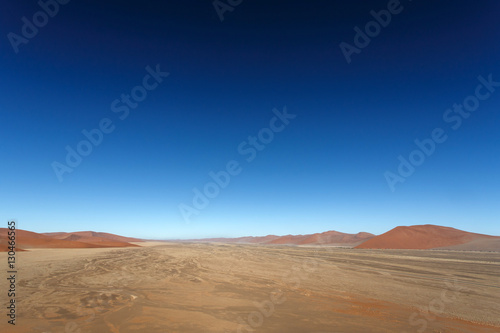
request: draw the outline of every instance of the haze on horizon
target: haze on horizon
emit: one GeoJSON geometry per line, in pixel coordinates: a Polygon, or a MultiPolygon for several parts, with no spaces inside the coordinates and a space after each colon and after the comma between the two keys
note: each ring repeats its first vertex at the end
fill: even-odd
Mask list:
{"type": "Polygon", "coordinates": [[[347,58],[340,45],[355,45],[356,29],[375,19],[372,13],[387,9],[389,1],[334,3],[327,1],[244,1],[220,18],[211,1],[156,2],[98,1],[69,1],[28,41],[13,48],[8,33],[22,34],[23,16],[31,19],[40,8],[37,2],[8,2],[2,20],[2,49],[0,117],[4,163],[0,164],[2,220],[16,219],[18,228],[38,232],[102,231],[131,237],[160,239],[309,234],[326,231],[383,233],[399,225],[436,224],[484,234],[500,235],[499,175],[500,65],[499,2],[401,1],[389,23],[347,58]],[[87,156],[71,157],[74,167],[67,164],[68,147],[76,152],[81,141],[94,141],[87,156]],[[425,158],[419,165],[399,167],[403,160],[425,158]],[[207,185],[213,198],[200,199],[197,191],[204,192],[207,185]],[[186,219],[186,206],[198,212],[186,219]]]}

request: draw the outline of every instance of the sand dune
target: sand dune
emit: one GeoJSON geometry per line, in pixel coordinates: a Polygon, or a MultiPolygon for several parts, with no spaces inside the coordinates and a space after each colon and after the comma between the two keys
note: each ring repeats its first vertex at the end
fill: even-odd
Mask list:
{"type": "MultiPolygon", "coordinates": [[[[271,235],[258,237],[220,238],[213,238],[189,240],[181,242],[205,242],[214,243],[289,245],[326,245],[346,247],[353,247],[361,249],[432,249],[486,251],[500,251],[500,237],[467,232],[452,228],[433,225],[418,225],[414,226],[399,226],[379,236],[364,232],[353,234],[331,231],[320,233],[301,235],[287,235],[283,236],[271,235]]],[[[36,248],[87,248],[110,247],[136,247],[145,240],[136,238],[126,237],[108,233],[88,231],[72,232],[57,232],[40,234],[23,230],[16,230],[16,246],[18,250],[36,248]]],[[[0,227],[0,251],[7,251],[7,229],[0,227]]]]}
{"type": "MultiPolygon", "coordinates": [[[[94,236],[88,233],[83,233],[80,235],[74,235],[68,234],[64,237],[62,236],[66,233],[56,233],[57,235],[52,236],[18,229],[16,232],[16,250],[21,251],[25,249],[44,248],[89,248],[112,247],[137,247],[138,245],[127,243],[129,242],[116,241],[102,237],[94,236]]],[[[0,251],[4,252],[7,251],[7,241],[8,229],[4,228],[0,228],[0,251]]],[[[116,236],[116,239],[120,239],[121,236],[106,234],[107,235],[116,236]]],[[[103,233],[94,233],[97,234],[105,234],[103,233]]]]}
{"type": "Polygon", "coordinates": [[[130,242],[140,242],[143,240],[135,238],[126,237],[108,233],[88,231],[83,231],[79,232],[74,232],[66,233],[62,232],[54,233],[45,233],[43,234],[56,239],[76,241],[103,246],[114,247],[123,247],[136,246],[138,245],[130,244],[130,242]]]}
{"type": "Polygon", "coordinates": [[[355,248],[366,249],[370,248],[375,249],[423,249],[450,248],[454,247],[457,249],[467,249],[467,244],[478,249],[486,250],[490,249],[488,244],[498,247],[498,241],[500,241],[500,237],[486,235],[468,232],[448,227],[432,225],[416,225],[414,226],[399,226],[381,235],[375,237],[362,243],[355,248]]]}
{"type": "Polygon", "coordinates": [[[374,237],[376,236],[370,233],[362,232],[355,234],[351,234],[343,233],[335,231],[329,231],[325,232],[307,235],[296,235],[298,236],[289,235],[280,237],[269,242],[271,244],[284,244],[307,245],[339,245],[354,246],[374,237]]]}
{"type": "Polygon", "coordinates": [[[230,243],[242,243],[265,244],[310,245],[326,245],[355,246],[371,238],[376,237],[373,234],[362,232],[355,234],[350,234],[333,231],[326,231],[328,232],[302,235],[288,235],[282,236],[270,235],[259,237],[255,237],[223,238],[210,238],[206,239],[190,240],[191,241],[230,243]]]}
{"type": "Polygon", "coordinates": [[[437,249],[455,250],[464,251],[491,251],[500,252],[500,237],[490,238],[485,238],[481,237],[464,244],[442,247],[437,249]]]}
{"type": "MultiPolygon", "coordinates": [[[[42,248],[94,248],[99,246],[97,245],[74,241],[54,239],[54,238],[44,235],[24,230],[17,229],[16,232],[16,246],[17,250],[21,249],[42,248]]],[[[0,242],[2,250],[5,251],[7,246],[7,233],[8,229],[4,228],[0,228],[0,242]]]]}
{"type": "Polygon", "coordinates": [[[65,232],[43,233],[43,235],[50,236],[54,238],[61,239],[65,239],[71,236],[75,236],[88,239],[94,238],[101,239],[106,239],[119,242],[140,242],[144,240],[136,238],[122,236],[103,232],[85,231],[80,231],[78,232],[65,232]]]}

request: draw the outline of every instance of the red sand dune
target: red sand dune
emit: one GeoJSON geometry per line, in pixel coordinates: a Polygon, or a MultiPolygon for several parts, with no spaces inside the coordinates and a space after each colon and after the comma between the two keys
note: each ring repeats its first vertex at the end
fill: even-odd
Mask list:
{"type": "Polygon", "coordinates": [[[74,235],[79,237],[90,238],[97,237],[114,241],[123,242],[140,242],[144,240],[136,238],[121,236],[117,235],[108,233],[101,232],[87,231],[80,231],[78,232],[65,232],[43,233],[43,235],[50,236],[59,239],[64,239],[70,236],[74,235]]]}
{"type": "Polygon", "coordinates": [[[88,237],[76,235],[72,234],[73,235],[69,235],[64,238],[57,238],[55,239],[59,239],[71,241],[76,241],[91,244],[102,246],[117,247],[122,247],[137,246],[126,242],[122,242],[110,240],[102,237],[88,237]]]}
{"type": "Polygon", "coordinates": [[[220,238],[215,238],[192,240],[191,241],[215,242],[232,243],[244,243],[267,244],[307,245],[337,245],[354,246],[375,236],[375,235],[369,233],[361,232],[357,234],[348,234],[335,231],[327,231],[327,232],[303,235],[288,235],[282,236],[270,235],[259,237],[220,238]]]}
{"type": "Polygon", "coordinates": [[[486,235],[468,232],[452,228],[433,225],[417,225],[413,226],[400,226],[360,244],[355,248],[364,249],[431,249],[454,246],[471,243],[477,243],[483,241],[487,241],[495,239],[500,239],[500,237],[486,235]]]}
{"type": "MultiPolygon", "coordinates": [[[[89,248],[100,247],[96,245],[79,242],[55,239],[51,237],[45,235],[23,230],[17,229],[16,232],[16,246],[22,249],[39,248],[89,248]]],[[[0,241],[2,248],[6,249],[7,245],[7,228],[0,228],[0,241]]]]}
{"type": "Polygon", "coordinates": [[[303,235],[289,235],[280,237],[269,242],[271,244],[283,244],[306,245],[337,244],[356,245],[369,239],[370,239],[376,236],[370,233],[362,232],[355,234],[351,234],[343,233],[335,231],[328,231],[326,232],[313,234],[303,235]]]}
{"type": "MultiPolygon", "coordinates": [[[[220,238],[200,239],[191,241],[235,243],[275,244],[304,245],[328,245],[347,246],[362,249],[440,249],[465,250],[500,251],[500,237],[467,232],[452,228],[433,225],[416,225],[407,227],[403,226],[397,227],[379,236],[363,232],[355,234],[350,234],[332,231],[307,235],[290,235],[282,236],[270,235],[259,237],[220,238]]],[[[79,248],[124,247],[139,246],[128,242],[139,242],[144,240],[106,233],[87,231],[66,233],[62,232],[40,234],[23,230],[16,230],[16,251],[34,248],[79,248]]],[[[0,252],[7,251],[7,228],[0,228],[0,252]]]]}
{"type": "MultiPolygon", "coordinates": [[[[78,239],[74,238],[66,239],[60,239],[50,236],[24,230],[16,229],[16,250],[38,248],[90,248],[113,247],[125,247],[136,246],[138,245],[104,239],[105,238],[99,239],[97,236],[94,240],[90,237],[82,237],[78,239]]],[[[7,236],[8,229],[4,228],[0,228],[0,251],[4,252],[7,251],[7,247],[8,241],[7,236]]]]}
{"type": "Polygon", "coordinates": [[[118,247],[124,247],[137,246],[128,242],[138,242],[143,241],[140,239],[127,237],[106,233],[101,232],[85,231],[80,232],[74,232],[66,233],[62,232],[52,233],[45,233],[43,234],[56,239],[64,240],[77,241],[101,246],[118,247]]]}

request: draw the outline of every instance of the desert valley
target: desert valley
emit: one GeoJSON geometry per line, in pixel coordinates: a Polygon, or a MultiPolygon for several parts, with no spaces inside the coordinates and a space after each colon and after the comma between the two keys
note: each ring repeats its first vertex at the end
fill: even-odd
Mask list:
{"type": "MultiPolygon", "coordinates": [[[[369,233],[347,234],[331,231],[318,234],[170,241],[153,241],[96,232],[53,233],[41,234],[17,229],[18,290],[17,323],[9,332],[121,332],[297,332],[310,333],[355,332],[496,332],[500,329],[500,237],[470,233],[456,229],[430,225],[397,227],[377,237],[369,233]]],[[[6,249],[7,229],[1,229],[1,248],[6,249]]],[[[7,280],[3,277],[0,288],[8,289],[7,280]]],[[[0,324],[3,332],[7,325],[3,320],[0,324]]]]}

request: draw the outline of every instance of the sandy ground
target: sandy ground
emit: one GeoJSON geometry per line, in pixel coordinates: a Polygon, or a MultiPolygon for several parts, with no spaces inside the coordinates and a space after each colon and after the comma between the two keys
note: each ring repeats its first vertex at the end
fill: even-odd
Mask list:
{"type": "MultiPolygon", "coordinates": [[[[95,249],[47,249],[18,253],[17,310],[17,326],[7,325],[6,306],[7,279],[0,279],[0,295],[2,302],[0,332],[82,332],[297,332],[312,333],[357,332],[500,332],[500,253],[405,250],[369,250],[314,247],[271,246],[224,244],[156,243],[141,248],[95,249]]],[[[0,260],[6,264],[6,253],[0,253],[0,260]]]]}

